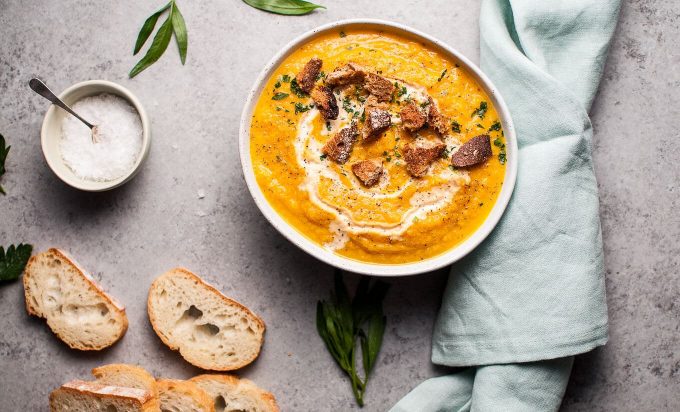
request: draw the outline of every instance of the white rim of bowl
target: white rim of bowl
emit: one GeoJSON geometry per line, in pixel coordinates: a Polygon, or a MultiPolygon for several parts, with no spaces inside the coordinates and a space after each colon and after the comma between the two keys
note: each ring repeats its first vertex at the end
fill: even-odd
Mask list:
{"type": "Polygon", "coordinates": [[[405,25],[378,19],[350,19],[329,23],[313,29],[297,37],[281,49],[261,71],[249,93],[242,114],[240,123],[239,146],[240,156],[244,177],[250,192],[257,206],[268,221],[285,237],[304,251],[322,261],[338,268],[356,273],[377,276],[403,276],[414,275],[432,271],[454,263],[464,257],[479,245],[494,229],[502,216],[512,195],[516,180],[518,151],[515,130],[509,111],[501,95],[487,76],[473,63],[459,52],[438,39],[405,25]],[[250,156],[250,129],[252,113],[266,82],[274,70],[296,49],[322,33],[351,26],[389,31],[395,33],[418,38],[430,43],[461,63],[463,68],[482,86],[494,105],[501,119],[506,141],[507,160],[503,186],[494,206],[481,226],[463,242],[443,253],[421,261],[401,264],[387,264],[363,262],[336,254],[311,240],[285,221],[273,208],[266,199],[256,180],[250,156]]]}
{"type": "Polygon", "coordinates": [[[43,156],[52,172],[63,182],[76,189],[91,192],[100,192],[110,190],[121,186],[129,181],[141,170],[141,166],[148,156],[150,148],[151,140],[149,119],[145,110],[141,103],[131,91],[119,84],[105,80],[89,80],[74,84],[61,92],[58,96],[62,100],[68,95],[79,89],[92,86],[92,87],[103,86],[118,90],[126,100],[131,103],[139,115],[142,126],[142,146],[140,154],[130,172],[114,180],[102,182],[94,181],[89,181],[79,178],[74,179],[69,176],[65,176],[56,168],[46,150],[46,142],[48,138],[46,130],[47,123],[49,118],[55,115],[55,110],[63,110],[51,104],[44,117],[41,127],[41,148],[43,152],[43,156]],[[86,187],[84,183],[91,185],[86,187]]]}

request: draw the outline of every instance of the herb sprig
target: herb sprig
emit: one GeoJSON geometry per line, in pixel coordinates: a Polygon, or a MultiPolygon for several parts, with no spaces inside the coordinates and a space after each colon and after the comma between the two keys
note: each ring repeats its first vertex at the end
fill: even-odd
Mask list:
{"type": "Polygon", "coordinates": [[[18,246],[10,245],[5,253],[4,247],[0,246],[0,281],[9,281],[17,279],[23,271],[32,253],[32,245],[28,244],[19,244],[18,246]]]}
{"type": "Polygon", "coordinates": [[[365,405],[363,398],[371,371],[375,365],[382,342],[386,324],[386,318],[383,312],[382,303],[389,287],[386,283],[378,281],[370,285],[369,277],[362,277],[358,285],[354,298],[350,299],[339,269],[335,274],[335,289],[330,302],[319,301],[317,305],[317,312],[316,323],[318,332],[335,361],[350,378],[352,389],[357,402],[361,406],[365,405]],[[357,340],[361,349],[363,372],[363,380],[359,375],[356,364],[357,340]]]}
{"type": "Polygon", "coordinates": [[[185,64],[188,46],[188,38],[186,26],[184,19],[175,1],[176,0],[172,0],[164,6],[146,19],[138,35],[134,50],[133,55],[137,55],[152,33],[160,16],[167,10],[169,10],[168,17],[158,30],[146,54],[133,68],[129,73],[129,77],[132,78],[156,62],[163,54],[167,48],[174,33],[178,47],[181,61],[183,65],[185,64]]]}
{"type": "Polygon", "coordinates": [[[324,8],[326,7],[302,0],[243,0],[244,2],[252,7],[272,13],[284,15],[302,15],[307,14],[318,8],[324,8]]]}
{"type": "MultiPolygon", "coordinates": [[[[5,138],[0,134],[0,177],[5,174],[6,171],[5,166],[5,162],[11,146],[6,146],[5,138]]],[[[1,184],[0,186],[0,194],[6,194],[1,184]]]]}

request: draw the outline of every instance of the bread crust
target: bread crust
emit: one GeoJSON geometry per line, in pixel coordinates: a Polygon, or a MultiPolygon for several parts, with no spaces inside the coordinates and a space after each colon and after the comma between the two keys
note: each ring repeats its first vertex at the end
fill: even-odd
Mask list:
{"type": "Polygon", "coordinates": [[[237,301],[226,296],[220,291],[205,281],[197,275],[185,268],[180,267],[169,270],[155,279],[150,286],[147,301],[147,312],[152,327],[163,343],[171,349],[177,351],[179,350],[179,346],[171,343],[160,330],[157,325],[157,320],[152,310],[154,305],[152,297],[152,293],[162,279],[176,274],[181,274],[190,278],[198,282],[202,287],[215,294],[227,305],[235,306],[249,315],[262,327],[262,338],[260,339],[258,348],[253,356],[240,364],[230,367],[221,368],[217,367],[207,368],[202,365],[198,365],[192,362],[182,355],[186,361],[198,367],[205,369],[219,371],[229,371],[238,369],[251,363],[259,356],[264,340],[264,334],[266,330],[266,326],[263,320],[252,312],[249,308],[237,301]]]}
{"type": "Polygon", "coordinates": [[[257,393],[257,397],[268,406],[270,412],[280,412],[275,396],[271,393],[262,389],[253,382],[247,379],[242,379],[233,375],[225,374],[202,374],[189,379],[194,382],[209,381],[221,381],[227,384],[236,386],[241,385],[247,385],[249,390],[257,393]]]}
{"type": "Polygon", "coordinates": [[[211,412],[215,412],[214,403],[210,396],[202,389],[197,386],[194,382],[170,379],[159,379],[157,382],[159,396],[164,392],[174,391],[175,392],[179,392],[190,397],[198,403],[207,411],[211,412]]]}
{"type": "Polygon", "coordinates": [[[91,347],[81,345],[77,342],[69,342],[62,336],[51,328],[55,335],[62,341],[73,349],[88,351],[101,350],[114,344],[120,340],[125,334],[129,325],[124,306],[113,297],[105,292],[101,286],[95,282],[93,278],[72,258],[63,251],[56,248],[51,248],[46,251],[31,257],[26,266],[23,278],[24,294],[27,314],[45,319],[47,317],[37,308],[33,306],[31,297],[32,293],[30,285],[33,267],[39,259],[47,255],[51,254],[75,268],[78,273],[86,282],[91,290],[112,305],[122,323],[122,330],[115,340],[106,345],[91,347]]]}
{"type": "Polygon", "coordinates": [[[90,394],[95,397],[102,399],[121,400],[128,400],[139,404],[144,412],[154,412],[154,399],[150,392],[144,390],[106,385],[103,385],[96,382],[92,382],[77,380],[73,380],[56,389],[50,393],[49,401],[51,410],[55,408],[56,397],[60,391],[69,392],[76,394],[90,394]]]}

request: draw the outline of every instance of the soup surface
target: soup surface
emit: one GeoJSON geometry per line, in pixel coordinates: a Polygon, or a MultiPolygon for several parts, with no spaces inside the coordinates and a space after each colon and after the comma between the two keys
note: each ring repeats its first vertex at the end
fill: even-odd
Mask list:
{"type": "Polygon", "coordinates": [[[284,219],[309,239],[338,254],[364,262],[399,264],[423,260],[443,253],[465,240],[482,224],[493,206],[502,187],[505,170],[505,140],[497,113],[487,95],[466,71],[439,51],[416,41],[387,32],[360,30],[325,34],[315,38],[294,52],[273,72],[257,102],[252,119],[250,133],[251,158],[257,182],[269,203],[284,219]],[[323,85],[332,71],[349,63],[354,64],[389,81],[394,87],[388,100],[379,104],[389,114],[391,126],[376,136],[364,139],[362,133],[373,118],[367,115],[371,94],[361,82],[331,88],[338,107],[337,119],[325,118],[310,96],[302,91],[295,77],[313,57],[322,60],[321,72],[316,77],[316,87],[323,85]],[[479,135],[488,136],[491,155],[475,166],[455,167],[451,159],[467,141],[479,135]],[[446,130],[435,127],[431,120],[420,129],[411,131],[405,129],[400,111],[410,103],[426,115],[436,108],[445,122],[446,130]],[[423,176],[415,176],[407,161],[407,147],[416,143],[444,148],[435,159],[431,159],[423,176]],[[324,146],[343,129],[349,130],[351,123],[359,129],[346,162],[336,161],[326,153],[324,146]],[[354,172],[353,165],[368,158],[381,167],[374,176],[378,181],[367,186],[354,172]]]}

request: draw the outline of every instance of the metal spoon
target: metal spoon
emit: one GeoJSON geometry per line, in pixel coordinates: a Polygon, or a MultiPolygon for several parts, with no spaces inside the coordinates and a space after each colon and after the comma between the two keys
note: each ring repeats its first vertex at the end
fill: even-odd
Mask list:
{"type": "Polygon", "coordinates": [[[97,133],[98,131],[97,126],[92,124],[84,119],[76,113],[53,93],[42,81],[36,78],[34,78],[29,81],[29,87],[37,93],[50,101],[55,105],[61,108],[74,116],[91,129],[92,135],[92,142],[97,144],[97,133]]]}

